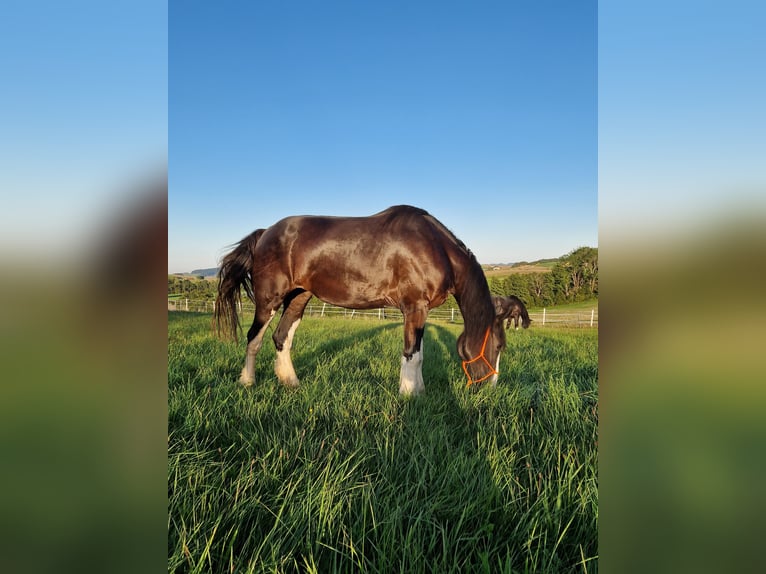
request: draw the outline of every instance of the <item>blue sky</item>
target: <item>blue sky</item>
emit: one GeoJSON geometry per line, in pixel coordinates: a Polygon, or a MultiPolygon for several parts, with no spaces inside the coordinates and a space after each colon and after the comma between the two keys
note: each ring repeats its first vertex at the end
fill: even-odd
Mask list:
{"type": "Polygon", "coordinates": [[[223,5],[207,2],[171,2],[169,16],[169,225],[168,270],[174,272],[216,265],[227,246],[253,230],[294,214],[367,215],[401,202],[424,207],[452,229],[484,263],[558,257],[581,245],[597,246],[597,3],[592,2],[322,2],[240,2],[223,5]]]}
{"type": "Polygon", "coordinates": [[[706,1],[689,0],[626,2],[612,0],[599,3],[599,204],[600,238],[607,246],[616,239],[642,242],[649,238],[690,230],[704,232],[712,219],[753,212],[765,213],[766,199],[766,76],[763,65],[766,54],[766,3],[754,0],[706,1]]]}

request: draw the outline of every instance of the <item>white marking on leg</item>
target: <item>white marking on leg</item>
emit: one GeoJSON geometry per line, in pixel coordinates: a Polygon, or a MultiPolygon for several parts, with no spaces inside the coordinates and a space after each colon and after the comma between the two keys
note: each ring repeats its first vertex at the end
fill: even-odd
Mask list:
{"type": "Polygon", "coordinates": [[[422,374],[422,368],[423,356],[422,350],[414,353],[410,359],[402,355],[399,394],[406,396],[421,393],[424,389],[424,384],[422,374]]]}
{"type": "Polygon", "coordinates": [[[498,355],[496,360],[495,369],[496,373],[492,375],[491,380],[490,378],[491,386],[496,386],[499,374],[500,352],[498,352],[498,355]]]}
{"type": "Polygon", "coordinates": [[[420,351],[417,353],[419,356],[416,374],[417,378],[418,388],[417,393],[424,392],[425,388],[422,372],[422,367],[424,359],[424,341],[425,340],[421,339],[420,347],[420,351]]]}
{"type": "Polygon", "coordinates": [[[261,347],[265,332],[275,314],[275,310],[272,310],[269,317],[257,334],[248,344],[246,350],[245,366],[243,367],[239,381],[244,387],[252,386],[255,380],[255,367],[256,357],[261,347]]]}
{"type": "Polygon", "coordinates": [[[291,326],[284,341],[282,350],[276,352],[275,367],[275,373],[282,384],[288,387],[296,387],[300,384],[295,372],[293,364],[291,360],[290,352],[295,331],[302,319],[297,319],[291,326]]]}

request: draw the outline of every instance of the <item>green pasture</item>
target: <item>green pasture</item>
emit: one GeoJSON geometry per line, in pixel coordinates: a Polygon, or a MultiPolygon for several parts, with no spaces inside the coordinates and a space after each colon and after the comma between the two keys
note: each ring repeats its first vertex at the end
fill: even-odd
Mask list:
{"type": "Polygon", "coordinates": [[[274,347],[268,338],[258,358],[256,384],[247,390],[236,383],[243,362],[244,344],[218,340],[211,334],[211,315],[169,312],[168,533],[168,572],[593,572],[597,570],[597,432],[598,408],[597,333],[595,329],[559,330],[548,327],[509,332],[497,387],[468,390],[454,345],[462,326],[436,322],[427,324],[424,342],[425,394],[405,400],[397,395],[402,338],[402,324],[385,321],[305,318],[296,334],[292,358],[302,386],[297,390],[282,389],[273,373],[274,347]]]}

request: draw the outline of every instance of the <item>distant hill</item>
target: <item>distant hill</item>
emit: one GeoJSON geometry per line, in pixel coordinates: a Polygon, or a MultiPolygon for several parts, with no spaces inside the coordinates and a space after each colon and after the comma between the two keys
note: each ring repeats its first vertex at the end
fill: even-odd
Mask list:
{"type": "Polygon", "coordinates": [[[561,256],[563,257],[555,258],[541,259],[537,261],[529,263],[525,262],[521,262],[513,264],[514,267],[519,266],[525,265],[529,265],[545,267],[551,268],[557,263],[566,256],[561,256]]]}
{"type": "Polygon", "coordinates": [[[208,277],[216,276],[218,272],[217,266],[213,268],[197,269],[190,272],[189,275],[208,277]]]}

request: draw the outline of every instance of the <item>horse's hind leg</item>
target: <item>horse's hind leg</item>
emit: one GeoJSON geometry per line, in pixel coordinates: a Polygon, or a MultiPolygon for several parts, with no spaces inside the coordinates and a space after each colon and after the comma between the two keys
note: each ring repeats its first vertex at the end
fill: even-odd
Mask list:
{"type": "Polygon", "coordinates": [[[299,384],[290,355],[294,334],[300,322],[307,303],[311,299],[312,293],[307,291],[297,291],[290,294],[285,300],[283,313],[273,337],[276,349],[275,372],[280,382],[287,387],[296,388],[299,384]]]}
{"type": "Polygon", "coordinates": [[[261,347],[264,334],[275,313],[275,309],[270,309],[264,305],[257,305],[253,323],[247,334],[247,342],[245,365],[241,372],[240,383],[245,386],[250,386],[254,383],[255,377],[255,367],[256,357],[261,347]]]}

